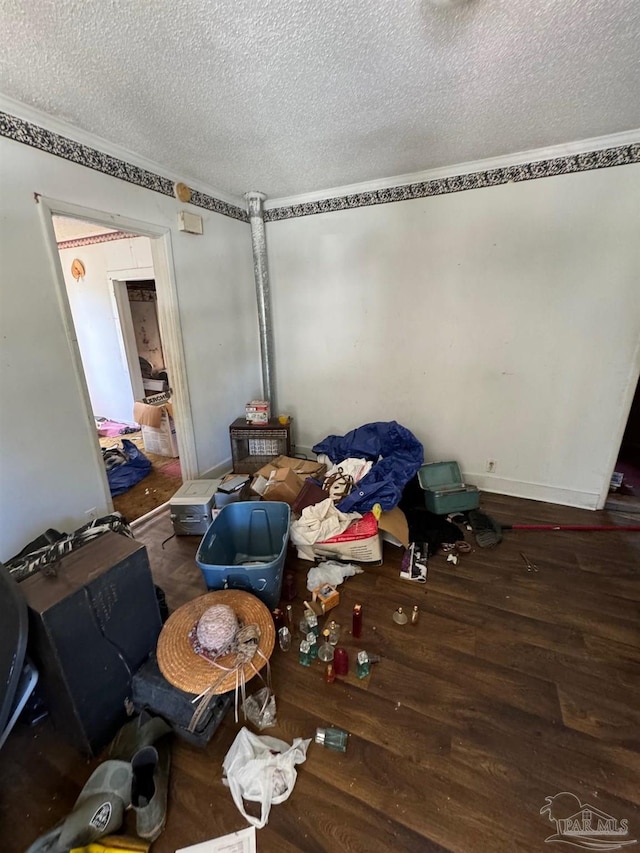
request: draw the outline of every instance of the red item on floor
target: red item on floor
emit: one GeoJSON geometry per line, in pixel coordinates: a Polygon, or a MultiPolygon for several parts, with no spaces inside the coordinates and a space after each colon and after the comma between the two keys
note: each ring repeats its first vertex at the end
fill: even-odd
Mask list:
{"type": "Polygon", "coordinates": [[[182,478],[182,474],[181,469],[180,462],[179,458],[173,460],[165,465],[160,469],[161,473],[169,477],[182,478]]]}

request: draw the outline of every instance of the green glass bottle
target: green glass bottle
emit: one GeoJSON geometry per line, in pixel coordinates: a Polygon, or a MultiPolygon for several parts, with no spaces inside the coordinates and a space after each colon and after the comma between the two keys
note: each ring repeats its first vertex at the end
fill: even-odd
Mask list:
{"type": "Polygon", "coordinates": [[[366,678],[370,673],[370,661],[367,651],[358,651],[356,669],[357,677],[360,679],[366,678]]]}
{"type": "Polygon", "coordinates": [[[330,727],[325,728],[317,728],[315,735],[315,742],[323,746],[328,749],[342,753],[346,752],[349,733],[341,729],[330,727]]]}
{"type": "Polygon", "coordinates": [[[303,639],[300,644],[299,655],[299,663],[304,666],[310,666],[311,662],[310,649],[310,645],[306,639],[303,639]]]}
{"type": "Polygon", "coordinates": [[[307,610],[305,612],[305,617],[308,627],[308,632],[313,632],[316,638],[319,638],[320,630],[316,614],[313,611],[307,610]]]}
{"type": "Polygon", "coordinates": [[[314,633],[311,630],[307,635],[306,640],[310,647],[310,651],[309,652],[311,660],[316,660],[318,657],[318,648],[317,639],[314,633]]]}

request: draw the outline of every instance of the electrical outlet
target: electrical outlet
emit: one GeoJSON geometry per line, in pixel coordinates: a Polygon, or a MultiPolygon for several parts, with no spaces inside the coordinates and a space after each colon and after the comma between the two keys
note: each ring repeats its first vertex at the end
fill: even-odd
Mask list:
{"type": "Polygon", "coordinates": [[[98,507],[94,507],[89,509],[85,510],[85,515],[88,519],[93,520],[97,518],[98,517],[97,508],[98,507]]]}
{"type": "Polygon", "coordinates": [[[488,459],[486,462],[486,472],[491,473],[495,473],[497,466],[497,460],[492,459],[488,459]]]}

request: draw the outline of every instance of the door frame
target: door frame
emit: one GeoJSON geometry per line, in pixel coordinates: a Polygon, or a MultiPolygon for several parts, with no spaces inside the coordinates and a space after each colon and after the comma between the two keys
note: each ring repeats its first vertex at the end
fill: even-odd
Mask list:
{"type": "MultiPolygon", "coordinates": [[[[167,369],[171,380],[173,409],[183,480],[197,479],[198,467],[190,397],[187,376],[171,242],[171,233],[169,228],[50,198],[38,196],[39,213],[49,254],[61,314],[72,357],[78,390],[86,413],[86,426],[93,447],[95,464],[103,485],[106,506],[112,511],[113,505],[99,444],[96,438],[95,422],[62,269],[52,217],[59,215],[83,220],[150,239],[157,299],[158,319],[167,369]]],[[[126,271],[118,271],[115,276],[119,281],[126,271]]]]}
{"type": "Polygon", "coordinates": [[[618,425],[614,435],[609,455],[609,460],[605,472],[605,476],[596,509],[603,509],[608,497],[611,479],[620,450],[636,390],[640,381],[640,343],[639,341],[630,365],[625,389],[620,401],[618,425]]]}
{"type": "Polygon", "coordinates": [[[121,277],[123,272],[118,271],[117,276],[109,276],[110,293],[121,353],[124,361],[127,365],[131,386],[132,396],[135,402],[141,399],[145,396],[130,305],[127,293],[127,280],[136,280],[136,274],[145,273],[138,280],[154,279],[153,268],[136,269],[134,276],[130,276],[129,271],[125,271],[126,278],[121,277]]]}

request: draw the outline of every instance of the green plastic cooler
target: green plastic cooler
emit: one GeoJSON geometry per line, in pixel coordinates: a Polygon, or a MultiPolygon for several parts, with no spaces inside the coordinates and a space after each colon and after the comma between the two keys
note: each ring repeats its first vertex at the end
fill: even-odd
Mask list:
{"type": "Polygon", "coordinates": [[[477,487],[464,484],[458,463],[454,461],[429,463],[422,466],[418,473],[419,483],[424,491],[425,505],[428,510],[439,515],[443,515],[475,509],[479,506],[479,493],[477,487]]]}

